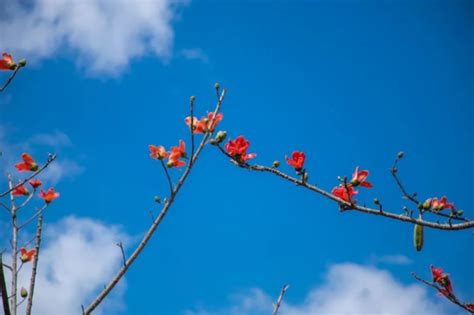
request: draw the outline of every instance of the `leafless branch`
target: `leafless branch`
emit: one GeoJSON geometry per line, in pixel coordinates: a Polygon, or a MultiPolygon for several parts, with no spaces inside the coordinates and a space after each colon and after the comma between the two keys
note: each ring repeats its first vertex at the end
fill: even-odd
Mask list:
{"type": "MultiPolygon", "coordinates": [[[[142,240],[138,245],[122,267],[118,271],[111,280],[89,305],[88,305],[83,312],[84,315],[88,315],[92,313],[112,290],[126,273],[128,269],[133,263],[143,250],[166,215],[176,196],[189,174],[196,160],[210,137],[212,137],[212,132],[211,132],[204,135],[199,146],[196,150],[195,154],[190,157],[190,162],[176,185],[172,191],[168,200],[164,204],[160,213],[153,222],[145,234],[142,240]]],[[[211,126],[216,116],[219,111],[227,91],[224,88],[219,98],[214,113],[214,117],[211,122],[211,126]]]]}
{"type": "Polygon", "coordinates": [[[173,189],[173,184],[168,170],[163,160],[160,159],[160,162],[164,171],[164,172],[166,175],[170,190],[170,194],[172,193],[174,188],[173,189]]]}
{"type": "Polygon", "coordinates": [[[3,307],[4,315],[10,315],[10,308],[8,299],[8,295],[5,278],[3,268],[3,253],[0,253],[0,292],[2,299],[2,303],[3,307]]]}
{"type": "Polygon", "coordinates": [[[3,92],[7,87],[13,80],[16,75],[21,68],[22,68],[21,66],[17,66],[14,71],[13,71],[9,77],[0,88],[0,92],[3,92]]]}
{"type": "Polygon", "coordinates": [[[120,248],[123,260],[123,265],[125,266],[127,261],[126,258],[124,250],[123,243],[121,242],[117,243],[116,245],[120,248]]]}
{"type": "Polygon", "coordinates": [[[32,265],[32,269],[30,281],[30,285],[29,289],[28,300],[26,308],[26,315],[31,315],[31,313],[33,302],[33,297],[34,293],[36,276],[40,250],[42,230],[43,218],[42,214],[41,213],[38,217],[38,218],[35,241],[35,248],[36,252],[33,261],[32,265]]]}
{"type": "Polygon", "coordinates": [[[272,306],[274,306],[272,315],[277,315],[278,312],[282,302],[284,298],[284,296],[286,292],[289,287],[289,285],[288,284],[284,284],[280,292],[280,294],[278,298],[276,303],[272,306]]]}

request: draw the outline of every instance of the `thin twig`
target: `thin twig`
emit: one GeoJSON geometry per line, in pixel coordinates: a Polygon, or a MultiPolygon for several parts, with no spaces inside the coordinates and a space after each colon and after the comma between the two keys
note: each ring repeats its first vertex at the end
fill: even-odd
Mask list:
{"type": "Polygon", "coordinates": [[[416,273],[412,272],[411,275],[417,280],[437,290],[440,295],[445,296],[448,300],[464,309],[465,310],[472,314],[474,314],[474,309],[469,308],[466,303],[461,303],[463,302],[459,301],[457,297],[451,293],[452,294],[445,294],[445,292],[438,286],[434,283],[426,280],[417,275],[416,273]]]}
{"type": "Polygon", "coordinates": [[[406,199],[411,201],[417,205],[419,204],[419,201],[415,198],[415,194],[409,194],[404,187],[404,186],[401,181],[397,175],[398,171],[397,165],[401,158],[402,157],[398,156],[397,157],[391,169],[390,168],[390,172],[396,183],[399,188],[406,199]]]}
{"type": "Polygon", "coordinates": [[[276,303],[272,306],[274,306],[272,315],[277,315],[278,312],[282,302],[284,298],[284,296],[286,292],[289,287],[288,283],[287,285],[286,283],[282,288],[280,292],[280,294],[278,298],[276,303]]]}
{"type": "Polygon", "coordinates": [[[462,223],[455,224],[441,223],[437,223],[424,220],[416,219],[406,215],[389,212],[385,210],[381,211],[377,209],[350,203],[337,197],[326,191],[318,187],[286,174],[274,168],[257,165],[250,165],[246,163],[239,163],[232,158],[220,145],[216,145],[222,153],[231,158],[234,164],[242,168],[253,171],[264,172],[271,173],[290,182],[319,194],[349,209],[356,211],[374,215],[383,216],[391,219],[417,224],[436,229],[445,230],[461,230],[474,228],[474,221],[469,221],[462,223]]]}
{"type": "Polygon", "coordinates": [[[0,292],[2,299],[2,303],[3,307],[4,315],[10,315],[10,308],[8,299],[8,295],[5,278],[3,268],[3,253],[4,252],[0,253],[0,292]]]}
{"type": "Polygon", "coordinates": [[[192,157],[194,156],[195,146],[195,137],[194,114],[194,103],[195,99],[196,98],[192,97],[190,99],[190,121],[191,143],[191,154],[190,165],[192,165],[193,161],[192,157]]]}
{"type": "Polygon", "coordinates": [[[12,81],[16,75],[18,71],[22,68],[21,66],[17,66],[10,76],[9,77],[5,82],[1,88],[0,86],[0,92],[3,92],[6,88],[12,81]]]}
{"type": "MultiPolygon", "coordinates": [[[[173,203],[175,197],[184,183],[192,168],[193,164],[189,163],[183,174],[174,188],[171,193],[168,200],[164,204],[160,213],[153,222],[145,234],[142,240],[135,249],[124,265],[119,270],[105,287],[85,309],[83,312],[84,315],[88,315],[92,313],[112,290],[126,273],[128,269],[133,263],[143,250],[166,215],[170,207],[173,203]]],[[[200,144],[196,151],[194,156],[190,156],[194,163],[197,158],[198,158],[202,150],[210,137],[212,137],[212,132],[206,134],[202,139],[200,144]]],[[[215,117],[218,111],[219,111],[225,96],[226,90],[224,89],[218,100],[214,114],[215,117]]],[[[214,119],[212,119],[211,124],[212,124],[214,119]]]]}
{"type": "Polygon", "coordinates": [[[18,243],[17,238],[18,229],[17,224],[17,220],[16,207],[14,199],[13,191],[12,186],[13,188],[13,180],[11,175],[9,173],[8,178],[8,182],[10,194],[11,209],[12,227],[12,270],[13,268],[11,283],[11,294],[12,292],[11,301],[11,311],[13,315],[17,315],[17,275],[18,277],[17,268],[17,256],[18,258],[17,247],[18,243]]]}
{"type": "Polygon", "coordinates": [[[56,155],[54,154],[50,154],[48,160],[44,165],[31,175],[10,188],[6,191],[0,194],[0,198],[4,197],[5,196],[15,189],[24,184],[30,180],[35,177],[39,174],[45,169],[56,159],[56,155]]]}
{"type": "Polygon", "coordinates": [[[45,203],[42,208],[41,208],[34,213],[33,216],[32,216],[25,221],[25,222],[18,226],[18,230],[20,230],[32,222],[38,217],[41,215],[42,215],[46,208],[48,208],[49,204],[47,203],[45,203]]]}
{"type": "Polygon", "coordinates": [[[125,266],[127,261],[126,258],[124,250],[123,243],[121,242],[117,243],[116,245],[120,248],[123,260],[123,265],[125,266]]]}
{"type": "Polygon", "coordinates": [[[169,185],[170,190],[170,194],[172,193],[174,188],[173,185],[170,175],[168,171],[168,169],[164,163],[162,159],[160,159],[160,162],[166,175],[167,180],[169,185]]]}
{"type": "Polygon", "coordinates": [[[35,282],[37,273],[37,269],[39,257],[41,241],[42,229],[43,220],[43,216],[40,214],[38,218],[35,241],[35,248],[36,252],[33,261],[32,265],[32,269],[30,281],[30,285],[29,289],[28,300],[26,308],[26,315],[31,315],[31,313],[33,302],[33,298],[35,286],[35,282]]]}

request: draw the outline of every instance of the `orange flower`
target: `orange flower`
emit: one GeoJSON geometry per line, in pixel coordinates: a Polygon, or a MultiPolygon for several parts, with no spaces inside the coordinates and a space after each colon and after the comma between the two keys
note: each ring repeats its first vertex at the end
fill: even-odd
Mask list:
{"type": "Polygon", "coordinates": [[[168,154],[165,149],[162,145],[158,146],[153,145],[149,145],[149,149],[151,153],[150,152],[150,157],[156,159],[161,160],[165,159],[168,155],[168,154]]]}
{"type": "Polygon", "coordinates": [[[302,170],[305,160],[305,156],[304,152],[294,151],[291,156],[291,159],[286,156],[285,158],[287,162],[290,166],[294,167],[297,172],[299,172],[302,170]]]}
{"type": "Polygon", "coordinates": [[[29,195],[29,191],[27,189],[24,185],[20,185],[13,190],[12,194],[15,196],[19,196],[24,195],[22,196],[27,196],[29,195]]]}
{"type": "Polygon", "coordinates": [[[221,113],[217,114],[215,119],[211,126],[211,122],[214,117],[214,113],[212,112],[208,113],[207,117],[205,116],[198,120],[197,117],[192,117],[192,120],[190,116],[189,116],[185,118],[185,122],[196,134],[200,133],[213,132],[218,124],[223,118],[223,114],[221,113]]]}
{"type": "Polygon", "coordinates": [[[371,183],[366,181],[367,178],[369,174],[368,170],[365,170],[359,171],[359,167],[356,167],[355,171],[354,171],[352,179],[350,183],[351,183],[351,185],[355,187],[359,185],[363,187],[370,188],[372,188],[372,184],[371,183]]]}
{"type": "Polygon", "coordinates": [[[21,254],[20,258],[23,263],[28,262],[32,260],[36,254],[36,250],[34,249],[32,249],[28,251],[23,247],[21,248],[20,249],[21,254]]]}
{"type": "Polygon", "coordinates": [[[22,156],[23,162],[21,163],[17,163],[15,166],[18,171],[23,172],[29,171],[33,171],[33,172],[38,170],[38,166],[31,156],[31,155],[27,153],[23,153],[22,156]]]}
{"type": "Polygon", "coordinates": [[[31,179],[30,181],[29,179],[29,184],[35,189],[42,185],[42,182],[38,179],[31,179]]]}
{"type": "Polygon", "coordinates": [[[444,209],[454,209],[454,204],[448,202],[446,196],[444,196],[440,199],[436,198],[432,198],[431,201],[431,206],[433,209],[433,211],[440,211],[444,209]]]}
{"type": "Polygon", "coordinates": [[[167,166],[170,167],[180,167],[185,165],[186,163],[179,159],[186,157],[185,144],[183,140],[178,141],[181,144],[177,147],[171,147],[170,152],[171,150],[171,152],[168,159],[167,166]]]}
{"type": "Polygon", "coordinates": [[[228,154],[239,163],[243,163],[251,159],[256,157],[256,153],[252,153],[248,154],[247,151],[250,145],[249,141],[248,141],[242,136],[238,136],[234,141],[230,139],[226,145],[225,144],[225,148],[228,154]]]}
{"type": "Polygon", "coordinates": [[[348,185],[341,184],[338,186],[333,188],[331,192],[333,195],[347,202],[353,201],[351,202],[355,203],[355,200],[351,200],[353,199],[351,198],[359,192],[354,190],[352,185],[348,184],[348,185]]]}
{"type": "Polygon", "coordinates": [[[453,291],[453,288],[448,274],[443,273],[443,271],[441,267],[436,268],[432,265],[430,265],[430,267],[432,275],[433,282],[437,283],[443,287],[440,291],[441,294],[446,296],[451,295],[452,295],[453,291]]]}
{"type": "Polygon", "coordinates": [[[61,195],[59,193],[54,191],[54,188],[49,188],[46,192],[42,189],[41,189],[39,197],[45,200],[44,201],[48,204],[61,195]]]}
{"type": "Polygon", "coordinates": [[[11,55],[5,52],[2,55],[2,59],[0,59],[0,70],[15,70],[17,66],[13,59],[11,55]]]}

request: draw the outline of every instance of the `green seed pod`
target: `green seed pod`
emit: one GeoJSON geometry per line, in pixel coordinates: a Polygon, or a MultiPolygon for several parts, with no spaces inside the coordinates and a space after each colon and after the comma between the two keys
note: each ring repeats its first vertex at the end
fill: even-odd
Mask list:
{"type": "Polygon", "coordinates": [[[424,235],[423,226],[418,224],[415,224],[414,229],[414,246],[417,251],[421,251],[424,241],[424,235]]]}
{"type": "Polygon", "coordinates": [[[23,286],[20,291],[20,294],[22,298],[26,298],[28,296],[28,292],[27,291],[23,286]]]}

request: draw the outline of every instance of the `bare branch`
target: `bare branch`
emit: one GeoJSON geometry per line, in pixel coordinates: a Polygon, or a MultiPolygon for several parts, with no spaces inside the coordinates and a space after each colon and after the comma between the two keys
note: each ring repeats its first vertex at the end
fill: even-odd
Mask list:
{"type": "Polygon", "coordinates": [[[35,286],[35,282],[36,278],[39,256],[41,241],[43,218],[42,214],[41,213],[38,217],[38,218],[35,241],[35,248],[36,252],[33,260],[31,276],[30,281],[30,285],[29,289],[28,300],[26,308],[26,315],[31,315],[31,313],[33,302],[33,298],[35,286]]]}
{"type": "Polygon", "coordinates": [[[277,315],[278,312],[282,302],[284,298],[284,296],[286,292],[289,287],[289,285],[288,284],[284,284],[280,292],[280,294],[278,298],[276,303],[273,305],[274,307],[272,315],[277,315]]]}
{"type": "Polygon", "coordinates": [[[34,213],[33,216],[32,216],[25,221],[25,222],[18,226],[18,230],[22,229],[23,228],[32,222],[38,217],[42,215],[45,209],[48,208],[49,204],[47,203],[45,203],[42,208],[41,208],[34,213]]]}
{"type": "Polygon", "coordinates": [[[160,159],[160,162],[166,175],[170,190],[170,194],[172,193],[174,188],[173,185],[170,175],[167,168],[162,159],[160,159]]]}
{"type": "Polygon", "coordinates": [[[21,68],[22,68],[21,66],[17,66],[10,76],[9,77],[2,86],[1,88],[0,86],[0,92],[3,92],[13,80],[16,75],[21,68]]]}
{"type": "Polygon", "coordinates": [[[123,260],[123,265],[125,266],[127,261],[126,258],[124,250],[123,243],[121,242],[117,243],[116,245],[120,248],[123,260]]]}
{"type": "Polygon", "coordinates": [[[4,313],[4,315],[10,315],[10,308],[8,299],[8,295],[5,278],[3,268],[3,253],[4,252],[0,253],[0,293],[2,298],[2,302],[4,313]]]}
{"type": "MultiPolygon", "coordinates": [[[[209,139],[212,135],[212,132],[206,134],[202,139],[200,144],[195,153],[191,158],[193,163],[189,163],[183,174],[169,196],[169,200],[165,202],[160,213],[153,222],[145,234],[142,240],[122,267],[118,271],[108,284],[104,288],[91,303],[87,306],[83,312],[84,315],[88,315],[92,313],[112,290],[126,273],[128,269],[133,263],[143,250],[166,215],[170,207],[173,203],[175,197],[183,185],[191,170],[196,160],[209,139]]],[[[224,89],[218,100],[214,113],[214,118],[221,107],[226,91],[225,89],[224,89]]],[[[212,119],[211,126],[214,120],[212,119]]]]}

